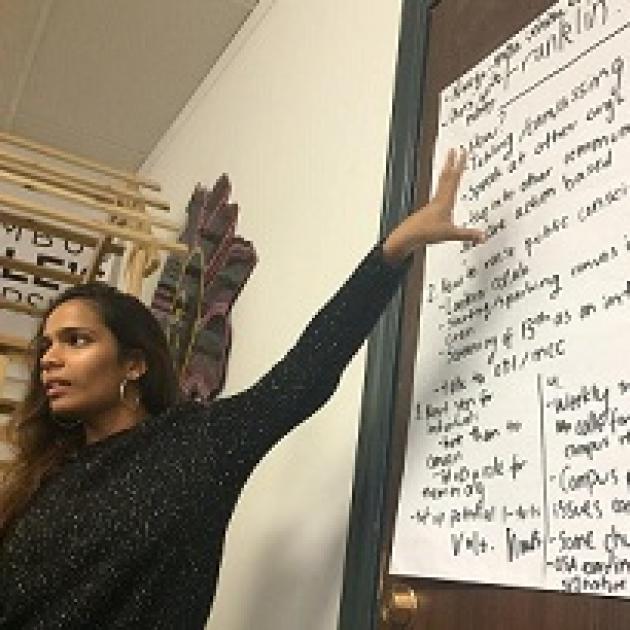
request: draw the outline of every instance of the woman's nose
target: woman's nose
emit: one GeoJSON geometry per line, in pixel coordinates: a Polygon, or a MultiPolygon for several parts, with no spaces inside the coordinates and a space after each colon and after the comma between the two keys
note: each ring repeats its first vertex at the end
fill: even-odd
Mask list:
{"type": "Polygon", "coordinates": [[[53,367],[57,367],[63,363],[63,359],[59,350],[55,345],[51,345],[42,355],[40,361],[40,366],[43,371],[47,370],[53,367]]]}

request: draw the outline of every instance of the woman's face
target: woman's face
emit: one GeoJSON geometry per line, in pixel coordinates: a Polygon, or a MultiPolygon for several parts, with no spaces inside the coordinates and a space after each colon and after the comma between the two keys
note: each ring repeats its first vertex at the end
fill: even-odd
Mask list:
{"type": "Polygon", "coordinates": [[[56,307],[47,318],[42,333],[40,357],[41,379],[52,412],[63,416],[86,416],[86,421],[116,411],[120,406],[120,383],[129,375],[130,363],[120,360],[117,341],[111,332],[103,323],[95,307],[83,299],[72,299],[56,307]]]}

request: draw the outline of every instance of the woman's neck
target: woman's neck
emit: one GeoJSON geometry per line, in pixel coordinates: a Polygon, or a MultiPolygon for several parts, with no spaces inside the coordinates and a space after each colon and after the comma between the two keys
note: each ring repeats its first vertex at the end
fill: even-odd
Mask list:
{"type": "Polygon", "coordinates": [[[123,406],[117,408],[103,415],[92,418],[84,424],[85,436],[85,443],[89,444],[103,440],[115,434],[131,429],[144,419],[147,413],[141,404],[139,407],[133,409],[123,406]]]}

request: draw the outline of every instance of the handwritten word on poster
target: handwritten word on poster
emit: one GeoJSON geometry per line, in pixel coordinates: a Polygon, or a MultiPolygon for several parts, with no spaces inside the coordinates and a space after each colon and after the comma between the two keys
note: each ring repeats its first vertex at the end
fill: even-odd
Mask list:
{"type": "Polygon", "coordinates": [[[464,146],[470,154],[456,209],[457,222],[487,230],[487,242],[478,246],[453,244],[431,248],[428,255],[410,427],[391,567],[391,573],[605,595],[630,596],[630,212],[630,2],[626,0],[561,0],[441,94],[440,130],[435,164],[441,164],[448,147],[464,146]]]}

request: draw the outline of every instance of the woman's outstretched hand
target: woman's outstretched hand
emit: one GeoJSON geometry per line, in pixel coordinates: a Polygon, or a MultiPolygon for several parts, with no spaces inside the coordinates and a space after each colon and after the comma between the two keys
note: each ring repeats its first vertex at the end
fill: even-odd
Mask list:
{"type": "Polygon", "coordinates": [[[450,149],[439,178],[435,194],[424,207],[416,210],[397,226],[383,243],[383,253],[386,261],[393,264],[400,263],[410,254],[422,245],[447,241],[465,241],[482,242],[485,237],[483,231],[455,226],[453,222],[453,210],[456,199],[458,187],[463,173],[466,161],[466,152],[450,149]]]}

